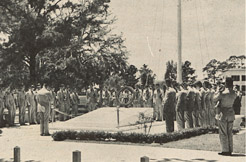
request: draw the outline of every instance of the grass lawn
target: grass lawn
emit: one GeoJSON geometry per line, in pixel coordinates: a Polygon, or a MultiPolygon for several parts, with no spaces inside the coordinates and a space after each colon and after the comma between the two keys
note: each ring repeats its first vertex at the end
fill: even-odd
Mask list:
{"type": "MultiPolygon", "coordinates": [[[[166,143],[162,145],[162,147],[173,148],[184,149],[197,150],[216,151],[220,152],[221,151],[219,138],[219,134],[204,134],[206,135],[202,135],[190,138],[172,142],[166,143]]],[[[241,134],[237,134],[233,136],[233,145],[234,153],[241,153],[245,154],[245,139],[246,135],[245,132],[241,134]]]]}

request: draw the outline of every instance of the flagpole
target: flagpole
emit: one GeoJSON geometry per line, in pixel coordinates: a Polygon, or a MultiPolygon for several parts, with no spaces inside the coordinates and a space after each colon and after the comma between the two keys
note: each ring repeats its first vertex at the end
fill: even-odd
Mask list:
{"type": "Polygon", "coordinates": [[[178,45],[178,55],[177,70],[177,81],[178,83],[182,83],[182,19],[181,15],[182,17],[181,6],[182,8],[181,4],[181,0],[178,0],[177,14],[177,18],[178,22],[177,25],[178,39],[177,37],[178,45]]]}

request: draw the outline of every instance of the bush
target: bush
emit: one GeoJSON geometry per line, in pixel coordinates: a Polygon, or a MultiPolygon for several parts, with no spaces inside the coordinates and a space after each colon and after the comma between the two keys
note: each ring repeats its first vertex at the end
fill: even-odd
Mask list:
{"type": "Polygon", "coordinates": [[[59,131],[61,132],[56,132],[53,134],[52,135],[53,140],[56,141],[63,141],[67,139],[67,136],[66,131],[59,131]]]}
{"type": "MultiPolygon", "coordinates": [[[[53,140],[56,141],[62,141],[67,139],[74,140],[84,140],[105,141],[115,141],[122,142],[143,143],[160,143],[160,144],[179,140],[188,138],[204,134],[211,132],[212,133],[218,133],[218,128],[214,127],[206,127],[204,128],[199,128],[185,129],[181,131],[178,131],[170,133],[155,134],[153,135],[149,134],[149,135],[138,133],[126,133],[120,132],[114,133],[99,131],[79,131],[81,132],[73,131],[65,131],[55,132],[52,136],[53,140]]],[[[233,129],[234,134],[239,132],[239,129],[233,129]]]]}
{"type": "Polygon", "coordinates": [[[164,143],[172,141],[175,141],[183,139],[188,138],[207,133],[212,130],[213,131],[215,131],[215,129],[207,128],[194,128],[192,129],[187,129],[180,131],[169,133],[168,133],[149,135],[137,133],[124,133],[122,132],[112,133],[100,131],[96,132],[97,131],[82,131],[78,132],[74,131],[65,131],[55,132],[52,136],[54,141],[62,141],[67,139],[74,140],[84,140],[105,141],[115,141],[122,142],[143,143],[164,143]]]}

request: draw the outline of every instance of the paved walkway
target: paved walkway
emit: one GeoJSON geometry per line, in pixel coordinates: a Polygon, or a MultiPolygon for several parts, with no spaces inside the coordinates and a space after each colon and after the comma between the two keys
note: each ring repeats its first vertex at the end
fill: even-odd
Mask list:
{"type": "Polygon", "coordinates": [[[126,145],[111,144],[87,143],[71,141],[67,141],[57,142],[53,141],[51,137],[44,137],[39,135],[39,125],[34,125],[30,126],[25,126],[10,128],[2,128],[3,132],[0,136],[0,160],[5,162],[11,160],[13,157],[13,148],[18,145],[21,149],[21,161],[31,161],[35,162],[39,161],[44,162],[72,162],[72,152],[76,150],[80,150],[82,155],[82,161],[85,162],[139,162],[141,156],[146,156],[150,157],[150,162],[164,162],[168,161],[175,162],[189,162],[193,161],[198,162],[198,161],[205,162],[245,162],[245,156],[239,155],[232,157],[226,157],[217,155],[217,152],[189,150],[176,149],[157,147],[146,146],[126,145]]]}
{"type": "MultiPolygon", "coordinates": [[[[145,131],[143,125],[136,125],[136,124],[139,120],[139,114],[142,113],[146,116],[151,117],[152,117],[153,113],[153,108],[119,108],[119,126],[118,128],[117,117],[117,108],[113,107],[102,107],[104,108],[100,108],[88,113],[69,120],[65,122],[57,122],[53,124],[50,125],[50,129],[53,130],[81,130],[100,131],[119,132],[117,131],[127,132],[131,132],[144,133],[145,131]]],[[[151,134],[162,133],[166,131],[166,128],[165,121],[161,121],[163,122],[153,122],[149,133],[151,134]]],[[[237,115],[234,123],[234,127],[240,127],[241,117],[244,115],[237,115]]],[[[175,123],[174,130],[178,130],[176,122],[175,123]]],[[[150,123],[147,124],[148,127],[146,131],[148,132],[149,130],[150,123]]]]}

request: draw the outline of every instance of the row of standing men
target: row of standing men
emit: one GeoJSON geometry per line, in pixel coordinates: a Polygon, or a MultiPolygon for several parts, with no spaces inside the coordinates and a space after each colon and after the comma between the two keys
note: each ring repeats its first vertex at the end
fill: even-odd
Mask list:
{"type": "MultiPolygon", "coordinates": [[[[0,93],[0,127],[9,126],[14,126],[15,122],[16,110],[19,109],[19,125],[26,125],[26,123],[33,124],[40,124],[40,113],[38,107],[37,96],[37,92],[41,89],[41,85],[39,83],[36,88],[32,85],[28,91],[25,91],[25,87],[18,89],[10,90],[9,88],[3,89],[0,93]],[[27,110],[27,115],[25,114],[27,110]]],[[[62,121],[69,119],[69,115],[73,114],[74,116],[78,116],[78,110],[79,98],[76,90],[71,90],[70,88],[66,88],[62,84],[59,91],[55,92],[53,88],[48,87],[52,94],[52,99],[54,104],[54,108],[49,111],[49,121],[55,121],[55,116],[56,112],[55,109],[59,110],[59,120],[62,121]]]]}
{"type": "MultiPolygon", "coordinates": [[[[212,126],[216,125],[215,114],[215,106],[214,95],[218,92],[218,88],[215,84],[211,84],[207,81],[202,82],[198,81],[194,84],[190,85],[174,83],[170,80],[166,80],[166,85],[162,87],[158,84],[153,88],[146,88],[142,90],[138,87],[135,88],[135,98],[131,106],[138,107],[153,107],[153,116],[154,120],[161,121],[166,120],[166,132],[174,132],[174,120],[176,120],[179,131],[185,128],[212,126]]],[[[92,88],[87,92],[88,107],[90,111],[95,110],[99,101],[99,92],[92,88]]],[[[102,93],[102,106],[116,106],[115,91],[104,90],[102,93]]]]}
{"type": "Polygon", "coordinates": [[[214,126],[216,122],[215,119],[215,103],[213,99],[217,89],[216,85],[212,86],[208,81],[204,81],[203,83],[199,81],[192,85],[180,84],[177,83],[173,84],[170,80],[166,80],[166,86],[162,87],[157,84],[153,90],[148,88],[143,91],[136,89],[136,97],[134,103],[136,107],[141,107],[143,102],[145,107],[153,107],[153,116],[154,120],[161,121],[166,120],[166,132],[174,132],[174,119],[177,123],[178,130],[181,130],[185,128],[190,128],[203,126],[214,126]]]}

